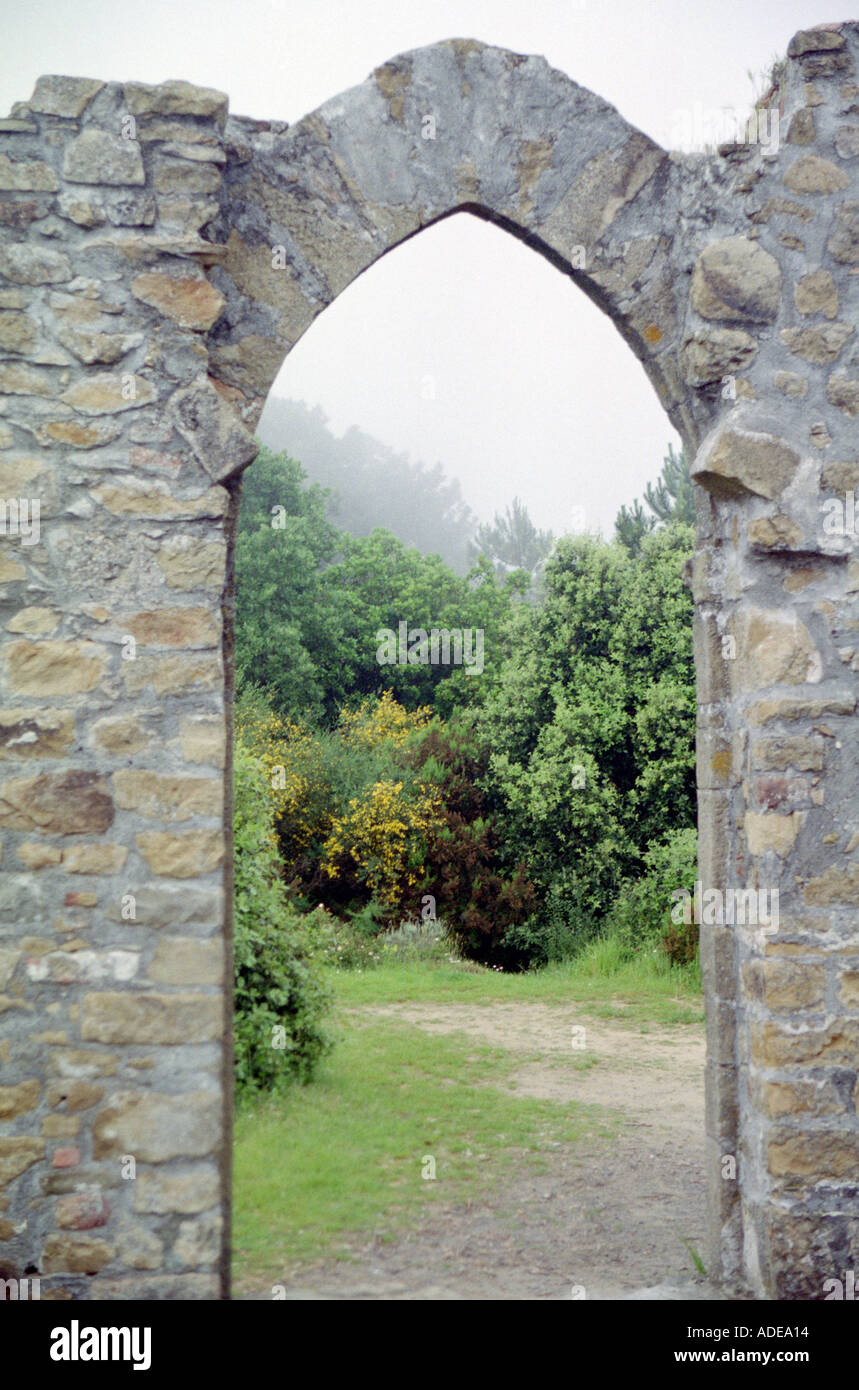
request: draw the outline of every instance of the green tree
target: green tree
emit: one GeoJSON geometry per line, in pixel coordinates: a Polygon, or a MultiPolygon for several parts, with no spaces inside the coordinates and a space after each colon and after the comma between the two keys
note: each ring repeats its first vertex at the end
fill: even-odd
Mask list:
{"type": "Polygon", "coordinates": [[[631,507],[622,506],[615,520],[615,538],[635,556],[640,553],[644,537],[660,525],[676,521],[686,525],[695,526],[694,492],[689,469],[689,462],[683,449],[677,454],[669,442],[660,476],[656,483],[645,486],[644,497],[648,512],[636,498],[631,507]]]}
{"type": "Polygon", "coordinates": [[[515,596],[527,586],[527,576],[516,573],[499,580],[486,559],[475,565],[466,577],[457,575],[438,555],[424,555],[381,529],[361,539],[336,530],[325,517],[325,493],[315,485],[308,486],[300,463],[264,449],[249,471],[236,545],[236,665],[239,690],[252,684],[264,689],[278,713],[333,725],[341,707],[390,688],[408,709],[431,703],[443,715],[459,704],[475,704],[500,667],[515,596]],[[394,632],[399,647],[400,623],[409,631],[471,630],[471,664],[434,664],[430,661],[379,662],[384,631],[394,632]]]}
{"type": "Polygon", "coordinates": [[[236,545],[236,670],[239,689],[250,681],[271,691],[278,710],[320,719],[328,707],[324,672],[335,667],[342,633],[342,618],[329,591],[323,589],[322,574],[336,554],[338,535],[325,518],[325,496],[320,488],[306,487],[302,468],[296,461],[263,449],[245,478],[236,545]]]}
{"type": "Polygon", "coordinates": [[[496,513],[492,523],[483,523],[477,529],[470,545],[471,554],[475,557],[484,556],[503,571],[511,569],[522,569],[534,577],[541,563],[550,553],[555,539],[550,531],[539,531],[532,521],[525,504],[516,496],[503,514],[496,513]]]}
{"type": "Polygon", "coordinates": [[[691,601],[681,574],[692,545],[692,530],[675,523],[644,539],[638,559],[622,546],[587,537],[562,538],[545,569],[545,598],[539,607],[519,612],[511,653],[477,717],[480,740],[490,751],[486,786],[490,808],[496,813],[507,867],[521,860],[540,891],[543,906],[526,928],[514,929],[538,953],[560,921],[568,946],[597,931],[623,886],[641,872],[649,844],[669,830],[695,824],[694,744],[695,694],[691,646],[691,601]]]}

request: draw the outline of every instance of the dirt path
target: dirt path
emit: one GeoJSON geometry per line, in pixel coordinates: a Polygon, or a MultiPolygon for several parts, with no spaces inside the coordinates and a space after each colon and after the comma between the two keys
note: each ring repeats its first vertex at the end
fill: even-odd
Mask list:
{"type": "Polygon", "coordinates": [[[684,1284],[684,1296],[713,1297],[706,1284],[690,1293],[688,1281],[698,1278],[689,1245],[703,1256],[705,1246],[703,1103],[704,1037],[700,1025],[642,1028],[605,1022],[571,1006],[519,1003],[506,1005],[393,1005],[362,1008],[354,1013],[409,1022],[430,1034],[459,1032],[523,1056],[508,1084],[513,1094],[595,1103],[619,1113],[623,1120],[616,1139],[561,1146],[549,1153],[547,1170],[536,1176],[525,1163],[502,1189],[482,1201],[436,1208],[432,1219],[393,1244],[374,1239],[354,1242],[352,1262],[324,1261],[301,1269],[285,1286],[289,1299],[486,1300],[571,1299],[575,1287],[589,1299],[616,1299],[653,1286],[684,1284]]]}

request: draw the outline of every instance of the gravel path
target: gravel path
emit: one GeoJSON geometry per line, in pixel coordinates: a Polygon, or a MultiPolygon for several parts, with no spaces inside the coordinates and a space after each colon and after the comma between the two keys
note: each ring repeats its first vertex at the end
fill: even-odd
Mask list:
{"type": "MultiPolygon", "coordinates": [[[[430,1034],[459,1033],[526,1055],[507,1083],[515,1094],[596,1103],[622,1115],[619,1137],[550,1149],[544,1171],[534,1174],[524,1160],[505,1185],[480,1201],[435,1207],[433,1218],[392,1244],[365,1238],[353,1241],[351,1262],[328,1260],[302,1267],[283,1280],[288,1300],[490,1300],[621,1299],[646,1290],[649,1297],[718,1297],[699,1277],[689,1247],[705,1255],[705,1216],[703,1086],[704,1038],[700,1025],[641,1028],[608,1023],[573,1007],[528,1002],[499,1005],[402,1004],[361,1008],[354,1013],[409,1022],[430,1034]]],[[[271,1298],[271,1289],[236,1288],[234,1297],[271,1298]]]]}

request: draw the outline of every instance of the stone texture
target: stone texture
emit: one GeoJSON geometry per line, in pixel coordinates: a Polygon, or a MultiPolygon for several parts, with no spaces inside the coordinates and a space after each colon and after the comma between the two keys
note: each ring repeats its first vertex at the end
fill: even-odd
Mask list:
{"type": "Polygon", "coordinates": [[[42,246],[36,246],[23,243],[12,243],[0,248],[0,274],[15,283],[33,286],[66,282],[72,278],[71,262],[65,253],[42,246]]]}
{"type": "Polygon", "coordinates": [[[99,1190],[90,1190],[63,1195],[59,1198],[56,1205],[55,1214],[56,1223],[60,1228],[75,1230],[89,1230],[106,1225],[110,1215],[110,1202],[99,1190]]]}
{"type": "Polygon", "coordinates": [[[34,777],[12,779],[0,782],[0,824],[10,830],[34,831],[66,835],[105,831],[113,824],[114,806],[105,782],[97,773],[86,771],[43,774],[34,777]]]}
{"type": "Polygon", "coordinates": [[[128,662],[122,673],[128,692],[134,694],[150,685],[157,696],[169,692],[179,694],[211,689],[220,684],[223,678],[223,669],[219,655],[201,654],[192,656],[180,655],[160,658],[148,655],[144,652],[133,662],[128,662]]]}
{"type": "Polygon", "coordinates": [[[189,831],[174,834],[152,831],[136,835],[136,845],[151,870],[155,873],[170,877],[189,878],[213,872],[221,864],[224,851],[223,838],[220,831],[189,831]]]}
{"type": "Polygon", "coordinates": [[[17,693],[37,696],[54,695],[66,695],[93,690],[105,675],[108,654],[101,645],[89,642],[50,640],[35,642],[21,640],[7,645],[3,651],[10,689],[17,693]]]}
{"type": "Polygon", "coordinates": [[[801,276],[794,289],[794,300],[797,310],[804,315],[809,315],[821,313],[830,319],[836,318],[839,308],[839,297],[833,277],[828,270],[820,270],[801,276]]]}
{"type": "Polygon", "coordinates": [[[829,378],[826,388],[826,396],[828,401],[852,418],[859,414],[859,377],[849,378],[844,374],[835,373],[829,378]]]}
{"type": "Polygon", "coordinates": [[[118,992],[86,995],[82,1002],[81,1037],[86,1040],[102,1043],[155,1043],[171,1045],[211,1041],[219,1036],[223,1021],[217,996],[188,993],[160,995],[154,993],[146,995],[118,992]]]}
{"type": "Polygon", "coordinates": [[[686,380],[694,385],[703,385],[721,381],[724,376],[734,374],[744,369],[755,355],[758,347],[756,340],[743,330],[713,328],[705,332],[698,332],[687,339],[683,347],[683,357],[686,380]]]}
{"type": "Polygon", "coordinates": [[[806,154],[798,158],[785,172],[784,183],[792,192],[800,194],[833,194],[849,186],[849,178],[845,171],[831,161],[812,154],[806,154]]]}
{"type": "Polygon", "coordinates": [[[215,1215],[180,1222],[179,1235],[173,1247],[173,1256],[185,1267],[198,1268],[213,1264],[217,1259],[219,1254],[222,1226],[221,1218],[215,1215]]]}
{"type": "Polygon", "coordinates": [[[67,148],[63,163],[63,176],[68,182],[85,184],[142,185],[146,180],[140,148],[136,140],[125,139],[108,131],[92,127],[82,132],[67,148]]]}
{"type": "Polygon", "coordinates": [[[205,1211],[217,1205],[220,1199],[220,1187],[219,1176],[216,1169],[197,1166],[187,1172],[167,1172],[160,1170],[139,1173],[135,1185],[135,1211],[139,1212],[191,1214],[205,1211]]]}
{"type": "Polygon", "coordinates": [[[835,361],[854,332],[853,325],[842,323],[829,324],[787,329],[782,330],[780,336],[791,352],[815,364],[826,364],[835,361]]]}
{"type": "Polygon", "coordinates": [[[187,82],[173,80],[155,86],[132,82],[124,84],[125,100],[130,112],[140,117],[163,116],[186,116],[207,117],[222,121],[226,114],[228,100],[227,95],[214,89],[195,86],[187,82]]]}
{"type": "Polygon", "coordinates": [[[162,1241],[144,1226],[134,1225],[119,1232],[117,1236],[117,1246],[120,1257],[127,1266],[132,1269],[157,1270],[164,1264],[164,1247],[162,1241]]]}
{"type": "Polygon", "coordinates": [[[834,227],[827,243],[827,249],[836,262],[849,265],[859,264],[859,201],[851,201],[841,205],[835,210],[834,227]]]}
{"type": "Polygon", "coordinates": [[[45,1140],[21,1135],[20,1136],[0,1137],[0,1188],[12,1181],[41,1159],[45,1153],[45,1140]]]}
{"type": "MultiPolygon", "coordinates": [[[[165,926],[182,927],[194,924],[211,925],[219,920],[223,907],[220,894],[216,890],[196,888],[183,884],[161,884],[156,887],[148,885],[130,889],[134,896],[134,916],[132,920],[144,927],[160,928],[165,926]]],[[[122,916],[121,904],[117,903],[106,907],[106,916],[112,921],[128,920],[122,916]]]]}
{"type": "Polygon", "coordinates": [[[213,647],[218,645],[221,633],[220,622],[208,609],[197,607],[166,607],[160,610],[151,610],[129,615],[123,621],[124,626],[141,647],[163,646],[187,649],[213,647]]]}
{"type": "Polygon", "coordinates": [[[162,938],[158,941],[149,971],[149,978],[157,983],[172,985],[219,985],[223,979],[224,971],[224,952],[220,941],[202,941],[195,938],[162,938]]]}
{"type": "Polygon", "coordinates": [[[120,756],[130,756],[142,751],[148,746],[149,739],[145,729],[138,718],[132,715],[108,716],[96,721],[91,727],[90,736],[95,745],[109,754],[120,756]]]}
{"type": "Polygon", "coordinates": [[[752,544],[769,550],[790,549],[798,546],[802,538],[802,531],[789,517],[782,515],[757,519],[750,524],[748,534],[752,544]]]}
{"type": "Polygon", "coordinates": [[[198,541],[190,536],[174,536],[161,546],[158,553],[157,562],[169,587],[183,591],[188,591],[199,588],[210,589],[220,589],[224,585],[226,566],[226,547],[223,541],[198,541]]]}
{"type": "Polygon", "coordinates": [[[781,271],[775,258],[756,243],[744,237],[733,237],[710,243],[700,254],[696,262],[692,278],[691,297],[693,306],[702,317],[713,320],[733,320],[742,322],[765,323],[772,321],[777,315],[781,292],[781,271]]]}
{"type": "Polygon", "coordinates": [[[14,1085],[0,1085],[0,1120],[9,1120],[34,1109],[38,1102],[41,1090],[41,1083],[37,1078],[14,1085]]]}
{"type": "Polygon", "coordinates": [[[754,690],[777,684],[801,684],[820,680],[822,673],[821,658],[806,627],[795,616],[776,610],[764,610],[750,605],[739,610],[732,622],[732,627],[737,643],[737,658],[732,664],[732,673],[739,689],[754,690]]]}
{"type": "Polygon", "coordinates": [[[748,493],[771,499],[779,495],[791,481],[799,462],[799,454],[788,443],[770,435],[727,429],[714,438],[709,448],[702,451],[692,468],[692,476],[703,486],[718,496],[741,496],[748,493]]]}
{"type": "Polygon", "coordinates": [[[169,520],[193,519],[198,517],[217,518],[225,513],[228,496],[223,488],[210,487],[196,497],[178,499],[164,482],[129,479],[101,484],[91,490],[93,498],[114,515],[169,520]]]}
{"type": "Polygon", "coordinates": [[[37,81],[33,94],[28,103],[33,112],[49,115],[72,118],[79,118],[94,97],[106,85],[102,81],[90,79],[59,76],[42,76],[37,81]]]}
{"type": "Polygon", "coordinates": [[[60,400],[82,414],[97,416],[135,409],[150,403],[155,399],[155,392],[149,382],[133,373],[121,374],[103,373],[84,377],[61,394],[60,400]]]}
{"type": "Polygon", "coordinates": [[[180,434],[186,439],[200,463],[215,481],[220,481],[250,462],[257,454],[256,443],[211,383],[204,379],[174,393],[169,403],[172,417],[180,434]]]}
{"type": "Polygon", "coordinates": [[[192,715],[180,720],[180,735],[182,755],[187,762],[198,763],[209,763],[218,767],[225,766],[225,729],[223,719],[217,716],[199,715],[192,715]]]}
{"type": "Polygon", "coordinates": [[[75,728],[74,717],[72,711],[29,707],[16,707],[0,710],[0,759],[5,760],[12,758],[16,760],[61,756],[68,751],[73,741],[75,728]]]}
{"type": "Polygon", "coordinates": [[[859,864],[850,864],[843,868],[832,864],[820,875],[811,879],[805,886],[803,893],[804,900],[808,905],[825,906],[836,904],[859,905],[859,864]]]}
{"type": "Polygon", "coordinates": [[[45,1274],[66,1273],[94,1274],[114,1259],[116,1252],[114,1247],[103,1240],[92,1237],[54,1234],[46,1239],[43,1255],[43,1269],[45,1274]]]}
{"type": "Polygon", "coordinates": [[[127,846],[103,841],[97,843],[82,845],[74,845],[64,849],[62,856],[62,867],[65,872],[79,874],[117,874],[123,870],[129,852],[127,846]]]}
{"type": "Polygon", "coordinates": [[[59,187],[58,179],[50,165],[40,160],[13,159],[0,152],[0,190],[19,191],[56,191],[59,187]]]}
{"type": "Polygon", "coordinates": [[[120,360],[143,342],[143,335],[139,333],[109,333],[88,331],[61,324],[57,331],[57,340],[84,364],[102,363],[111,364],[120,360]]]}
{"type": "Polygon", "coordinates": [[[224,296],[212,285],[200,271],[196,276],[149,272],[136,277],[131,283],[131,289],[136,298],[151,306],[183,327],[202,332],[211,328],[220,316],[225,304],[224,296]]]}
{"type": "Polygon", "coordinates": [[[209,1092],[192,1091],[177,1095],[156,1094],[137,1091],[125,1091],[109,1097],[104,1109],[97,1114],[93,1128],[93,1152],[96,1159],[110,1158],[132,1152],[140,1163],[159,1163],[178,1158],[204,1157],[211,1152],[221,1124],[221,1097],[209,1092]]]}
{"type": "Polygon", "coordinates": [[[796,812],[789,815],[747,813],[745,817],[745,830],[749,851],[753,855],[761,855],[771,850],[783,858],[792,848],[801,825],[801,817],[796,812]]]}
{"type": "Polygon", "coordinates": [[[223,815],[223,796],[221,779],[159,775],[153,772],[129,770],[115,772],[113,779],[114,798],[117,807],[138,812],[139,816],[166,821],[183,821],[198,815],[213,817],[223,815]]]}

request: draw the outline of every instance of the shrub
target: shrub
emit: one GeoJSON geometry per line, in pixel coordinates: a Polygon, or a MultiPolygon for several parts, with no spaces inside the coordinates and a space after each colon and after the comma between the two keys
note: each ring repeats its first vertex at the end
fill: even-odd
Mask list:
{"type": "Polygon", "coordinates": [[[455,945],[448,937],[444,923],[439,920],[408,919],[381,935],[379,943],[383,959],[410,962],[441,961],[451,959],[455,951],[455,945]]]}
{"type": "Polygon", "coordinates": [[[380,903],[388,916],[396,915],[416,895],[424,881],[425,837],[440,810],[437,797],[431,790],[421,787],[407,792],[402,781],[394,782],[386,779],[372,784],[361,798],[352,798],[343,815],[335,818],[331,832],[323,847],[322,868],[329,877],[356,880],[380,903]]]}
{"type": "Polygon", "coordinates": [[[676,925],[671,919],[672,893],[680,889],[693,890],[697,872],[697,834],[694,829],[684,828],[667,835],[645,852],[643,872],[637,879],[627,882],[608,914],[606,929],[608,934],[618,933],[629,955],[655,945],[675,963],[685,964],[694,960],[698,945],[698,929],[696,923],[676,925]]]}
{"type": "Polygon", "coordinates": [[[410,752],[409,760],[420,769],[421,775],[435,782],[439,796],[438,812],[426,829],[426,891],[435,896],[449,939],[462,956],[483,964],[519,970],[530,954],[507,931],[525,920],[536,906],[536,892],[521,861],[505,873],[499,860],[497,829],[479,782],[487,754],[478,752],[472,722],[467,714],[447,727],[437,722],[410,752]]]}
{"type": "Polygon", "coordinates": [[[235,846],[234,934],[235,972],[235,1066],[237,1085],[242,1092],[282,1088],[293,1081],[306,1082],[331,1043],[321,1021],[331,1002],[312,960],[312,946],[306,921],[288,904],[280,870],[274,826],[274,813],[264,765],[236,740],[234,770],[235,802],[234,824],[235,846]]]}

